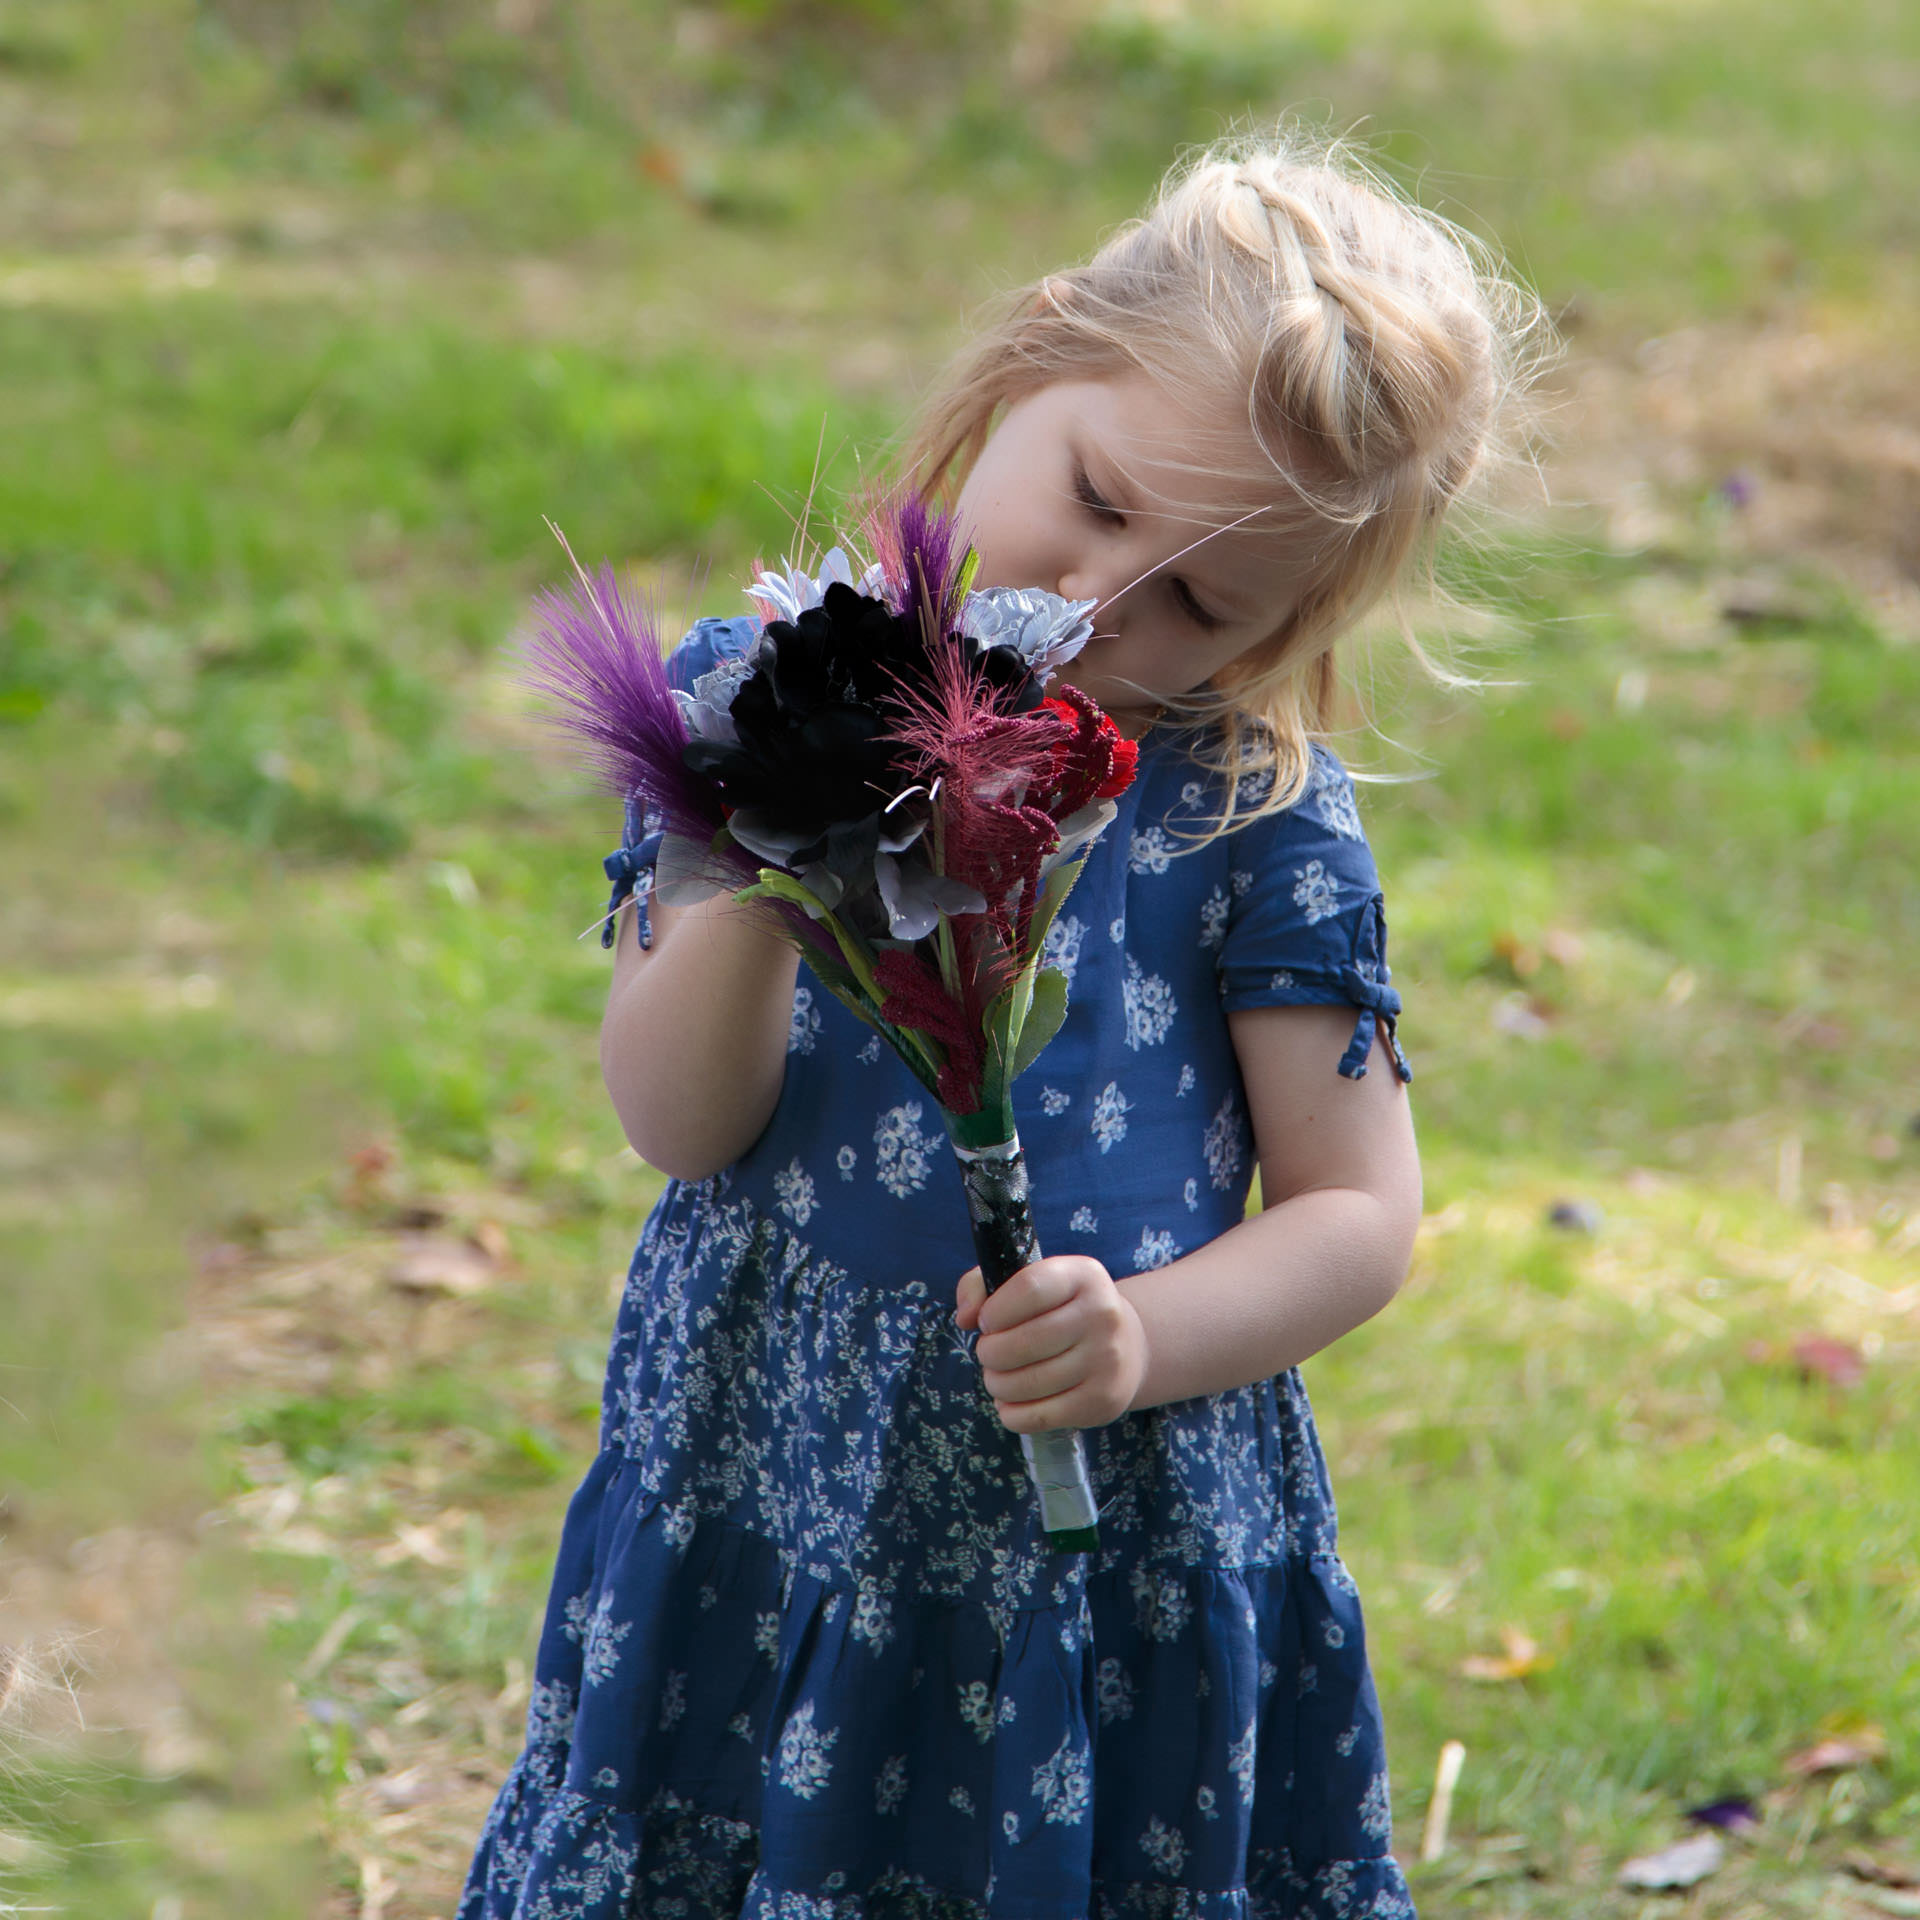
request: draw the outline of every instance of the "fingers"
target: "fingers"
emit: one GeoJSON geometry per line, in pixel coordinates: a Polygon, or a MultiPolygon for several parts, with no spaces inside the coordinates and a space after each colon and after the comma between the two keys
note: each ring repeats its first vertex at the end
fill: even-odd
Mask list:
{"type": "Polygon", "coordinates": [[[962,1275],[956,1285],[956,1305],[954,1317],[956,1326],[963,1330],[970,1330],[977,1326],[979,1312],[988,1296],[980,1268],[976,1267],[962,1275]]]}
{"type": "Polygon", "coordinates": [[[982,1335],[1004,1332],[1047,1314],[1088,1292],[1113,1283],[1105,1269],[1096,1259],[1070,1255],[1045,1258],[1017,1271],[989,1295],[981,1309],[979,1323],[982,1335]]]}

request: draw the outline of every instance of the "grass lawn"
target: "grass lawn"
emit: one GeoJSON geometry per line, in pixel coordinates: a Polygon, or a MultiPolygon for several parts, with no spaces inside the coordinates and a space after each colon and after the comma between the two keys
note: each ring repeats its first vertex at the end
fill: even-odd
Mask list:
{"type": "Polygon", "coordinates": [[[1491,684],[1448,693],[1374,652],[1377,727],[1344,740],[1387,887],[1429,1198],[1414,1274],[1392,1310],[1309,1365],[1388,1723],[1398,1840],[1426,1915],[1509,1919],[1920,1913],[1920,1447],[1907,1412],[1920,1358],[1920,1037],[1908,1003],[1919,928],[1920,526],[1918,16],[1910,7],[1517,0],[1269,4],[729,4],[0,1],[0,1300],[0,1908],[123,1920],[445,1913],[488,1799],[518,1744],[533,1640],[564,1502],[589,1456],[613,1292],[658,1179],[626,1149],[599,1085],[595,1040],[607,960],[589,938],[612,817],[532,726],[510,654],[529,594],[560,571],[542,516],[634,571],[673,615],[729,609],[748,558],[778,552],[817,466],[828,494],[870,469],[972,309],[1123,218],[1178,145],[1287,108],[1369,134],[1390,173],[1504,244],[1566,332],[1545,503],[1517,488],[1450,568],[1455,656],[1491,684]],[[1621,1890],[1620,1865],[1688,1834],[1687,1809],[1738,1796],[1760,1817],[1690,1894],[1621,1890]],[[1417,1861],[1443,1743],[1466,1747],[1445,1851],[1417,1861]]]}

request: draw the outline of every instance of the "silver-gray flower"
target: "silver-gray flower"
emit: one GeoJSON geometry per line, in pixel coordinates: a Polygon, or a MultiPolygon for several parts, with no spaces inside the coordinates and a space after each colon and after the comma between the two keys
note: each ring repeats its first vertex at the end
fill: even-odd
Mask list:
{"type": "Polygon", "coordinates": [[[960,631],[983,649],[1002,646],[1015,650],[1043,685],[1058,667],[1078,654],[1092,634],[1091,614],[1098,603],[1093,600],[1069,601],[1043,589],[998,587],[979,590],[968,597],[961,610],[960,631]]]}

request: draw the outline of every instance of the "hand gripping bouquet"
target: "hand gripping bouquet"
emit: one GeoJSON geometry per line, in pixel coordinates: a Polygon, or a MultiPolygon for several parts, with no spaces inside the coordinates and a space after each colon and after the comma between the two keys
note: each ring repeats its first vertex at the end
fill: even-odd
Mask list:
{"type": "MultiPolygon", "coordinates": [[[[669,687],[658,634],[622,597],[610,568],[538,598],[530,677],[609,782],[664,832],[654,890],[670,906],[728,891],[763,905],[827,989],[886,1040],[939,1104],[958,1163],[982,1274],[990,1291],[1040,1255],[1010,1089],[1061,1025],[1068,999],[1063,974],[1042,964],[1045,934],[1133,773],[1136,749],[1088,697],[1071,687],[1045,692],[1055,670],[1085,645],[1093,606],[1034,589],[970,589],[976,566],[953,521],[910,499],[883,506],[866,523],[877,559],[858,575],[840,547],[827,552],[815,573],[762,571],[748,590],[763,623],[742,657],[722,663],[686,692],[669,687]]],[[[1019,1436],[1052,1550],[1093,1551],[1098,1520],[1079,1432],[1019,1436]]]]}

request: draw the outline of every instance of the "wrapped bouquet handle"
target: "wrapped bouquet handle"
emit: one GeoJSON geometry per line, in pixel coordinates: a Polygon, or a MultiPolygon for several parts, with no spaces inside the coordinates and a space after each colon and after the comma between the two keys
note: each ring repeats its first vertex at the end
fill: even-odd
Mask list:
{"type": "MultiPolygon", "coordinates": [[[[961,1174],[976,1254],[989,1295],[1020,1269],[1042,1257],[1034,1225],[1025,1156],[1010,1114],[947,1115],[948,1132],[961,1174]]],[[[1058,1429],[1019,1436],[1030,1478],[1038,1496],[1048,1547],[1054,1552],[1091,1552],[1098,1549],[1097,1510],[1080,1431],[1058,1429]]]]}

